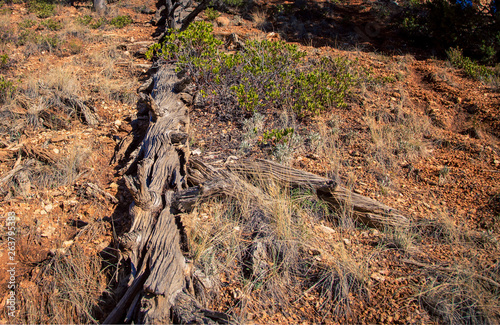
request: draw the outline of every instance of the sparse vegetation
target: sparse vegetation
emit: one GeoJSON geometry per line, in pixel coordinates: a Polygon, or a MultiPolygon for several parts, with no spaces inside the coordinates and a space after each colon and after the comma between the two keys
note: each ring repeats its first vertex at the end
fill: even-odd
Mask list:
{"type": "Polygon", "coordinates": [[[41,25],[45,27],[50,30],[55,31],[61,30],[63,27],[62,23],[53,19],[49,19],[42,21],[41,25]]]}
{"type": "Polygon", "coordinates": [[[494,73],[493,69],[487,67],[479,64],[471,60],[470,58],[463,56],[462,51],[458,48],[454,48],[447,51],[448,57],[452,65],[464,71],[466,75],[477,80],[484,80],[486,81],[493,77],[494,73]]]}
{"type": "MultiPolygon", "coordinates": [[[[306,298],[309,293],[318,293],[321,297],[317,305],[326,320],[331,314],[341,316],[349,313],[353,297],[366,299],[366,261],[357,262],[351,259],[343,248],[332,249],[333,243],[325,243],[328,248],[323,245],[317,246],[322,240],[321,236],[310,231],[310,227],[325,217],[325,208],[317,204],[313,195],[309,192],[293,191],[262,180],[257,180],[257,184],[270,199],[257,202],[243,194],[239,199],[231,202],[213,202],[203,205],[189,217],[188,235],[190,239],[193,262],[200,265],[205,275],[213,279],[217,279],[210,292],[220,292],[221,288],[220,275],[232,283],[242,283],[236,317],[244,322],[247,313],[259,313],[264,309],[281,315],[283,308],[289,308],[299,301],[306,298]],[[271,301],[280,301],[280,309],[266,304],[271,301]]],[[[210,296],[209,304],[224,303],[220,295],[214,294],[210,296]]]]}
{"type": "Polygon", "coordinates": [[[216,10],[213,8],[210,7],[205,10],[205,14],[208,20],[211,21],[215,20],[216,19],[220,16],[220,13],[216,10]]]}
{"type": "Polygon", "coordinates": [[[351,70],[352,62],[339,58],[325,58],[311,65],[301,66],[301,59],[306,55],[295,46],[283,42],[261,41],[247,41],[245,50],[234,54],[229,54],[219,51],[222,43],[213,37],[211,25],[198,21],[182,32],[172,31],[163,44],[157,44],[149,49],[147,56],[151,58],[155,55],[164,60],[177,60],[178,70],[188,69],[200,88],[200,94],[206,103],[222,105],[228,109],[236,104],[243,109],[249,111],[257,111],[272,107],[276,109],[290,109],[302,116],[309,114],[317,114],[322,111],[335,106],[342,107],[346,105],[345,99],[356,80],[351,70]]]}
{"type": "MultiPolygon", "coordinates": [[[[180,75],[194,82],[184,90],[186,104],[192,101],[189,142],[195,157],[225,171],[248,159],[269,159],[326,177],[327,181],[350,190],[340,206],[324,200],[311,188],[289,188],[262,175],[238,180],[249,190],[231,199],[217,198],[195,206],[194,212],[176,215],[178,226],[186,231],[186,260],[194,269],[193,290],[208,293],[199,300],[204,308],[229,314],[237,323],[394,323],[495,324],[500,317],[500,265],[499,256],[500,198],[497,183],[499,163],[498,93],[494,86],[500,84],[498,35],[492,38],[499,21],[491,13],[464,15],[463,10],[445,0],[398,2],[398,8],[408,5],[398,25],[418,43],[425,44],[426,51],[416,50],[406,40],[402,56],[396,39],[391,40],[395,55],[372,51],[387,34],[386,30],[363,43],[349,32],[361,16],[345,16],[343,1],[278,3],[247,6],[244,0],[213,1],[204,14],[213,21],[222,13],[234,16],[230,31],[238,36],[234,38],[211,23],[196,22],[184,31],[167,31],[163,44],[156,44],[146,53],[156,66],[173,63],[180,75]],[[357,195],[368,196],[400,210],[411,221],[409,226],[371,228],[352,211],[357,195]],[[298,42],[271,41],[265,38],[298,42]]],[[[146,103],[137,96],[138,76],[149,74],[136,47],[151,36],[139,27],[153,16],[153,3],[111,3],[108,18],[97,17],[87,5],[71,8],[59,1],[33,0],[26,2],[4,2],[0,15],[0,194],[5,211],[12,210],[22,216],[34,216],[31,224],[19,228],[23,273],[17,292],[19,312],[16,323],[99,323],[119,297],[106,293],[106,264],[101,258],[117,245],[111,238],[121,235],[130,224],[126,210],[131,198],[115,172],[108,164],[116,143],[129,141],[130,126],[152,122],[144,113],[146,103]],[[88,124],[80,110],[68,98],[77,100],[95,110],[102,122],[97,128],[88,124]],[[112,197],[95,198],[84,186],[90,181],[112,197]],[[48,225],[54,225],[54,235],[46,231],[48,225]],[[123,28],[137,21],[133,28],[123,28]]],[[[379,5],[381,19],[392,19],[392,4],[364,4],[363,20],[379,5]]],[[[0,241],[4,240],[4,227],[0,224],[0,241]]]]}
{"type": "Polygon", "coordinates": [[[1,103],[5,103],[14,93],[16,91],[16,87],[15,87],[13,82],[5,79],[4,76],[0,76],[0,101],[1,103]]]}
{"type": "Polygon", "coordinates": [[[133,23],[133,21],[131,17],[127,15],[123,15],[125,16],[119,16],[112,18],[109,22],[110,25],[115,27],[118,28],[122,28],[129,25],[133,23]]]}
{"type": "Polygon", "coordinates": [[[53,16],[55,12],[55,4],[50,0],[30,0],[28,3],[28,7],[29,11],[37,15],[38,18],[47,18],[53,16]]]}
{"type": "Polygon", "coordinates": [[[83,248],[76,244],[70,247],[66,252],[57,252],[37,267],[41,276],[37,278],[35,283],[19,286],[21,308],[17,321],[21,323],[66,323],[70,322],[79,323],[97,323],[93,316],[98,305],[99,298],[104,291],[104,280],[101,268],[101,259],[94,254],[86,253],[83,248]]]}

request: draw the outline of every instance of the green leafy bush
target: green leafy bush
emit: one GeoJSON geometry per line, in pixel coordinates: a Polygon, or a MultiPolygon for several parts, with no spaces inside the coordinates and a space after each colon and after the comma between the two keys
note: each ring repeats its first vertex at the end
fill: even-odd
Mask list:
{"type": "Polygon", "coordinates": [[[88,15],[84,15],[82,16],[77,18],[77,22],[85,26],[87,26],[91,23],[93,19],[92,16],[88,15]]]}
{"type": "Polygon", "coordinates": [[[39,46],[40,50],[52,51],[53,50],[58,48],[60,44],[60,39],[56,36],[39,36],[37,39],[37,43],[39,46]]]}
{"type": "Polygon", "coordinates": [[[51,1],[43,0],[31,0],[28,4],[28,10],[33,13],[37,15],[38,18],[47,18],[53,16],[55,12],[55,3],[54,5],[51,1]]]}
{"type": "Polygon", "coordinates": [[[55,31],[61,30],[63,26],[62,23],[53,19],[49,19],[44,21],[40,24],[50,30],[55,31]]]}
{"type": "Polygon", "coordinates": [[[29,19],[24,19],[23,21],[18,24],[19,28],[24,29],[28,29],[34,26],[37,23],[33,20],[29,19]]]}
{"type": "Polygon", "coordinates": [[[105,22],[104,18],[100,18],[94,21],[94,19],[89,25],[89,27],[93,29],[97,29],[104,25],[105,23],[105,22]]]}
{"type": "Polygon", "coordinates": [[[208,20],[212,21],[216,19],[220,16],[220,13],[216,10],[210,7],[206,9],[205,12],[206,15],[208,20]]]}
{"type": "Polygon", "coordinates": [[[449,50],[448,49],[447,54],[449,59],[453,66],[463,70],[467,76],[471,77],[477,80],[482,80],[489,79],[494,74],[492,69],[489,68],[482,65],[478,64],[467,57],[463,56],[462,50],[458,48],[453,48],[449,50]]]}
{"type": "Polygon", "coordinates": [[[318,62],[305,64],[302,59],[306,56],[296,45],[269,41],[246,41],[244,50],[231,54],[223,52],[222,41],[216,39],[212,33],[212,25],[205,22],[195,22],[184,31],[170,31],[163,44],[154,44],[145,55],[150,59],[154,57],[168,61],[176,61],[178,71],[185,70],[195,80],[200,92],[203,102],[231,109],[239,107],[246,111],[257,111],[275,108],[293,110],[302,116],[309,114],[317,114],[324,110],[336,106],[346,106],[345,99],[356,79],[351,72],[351,62],[345,59],[337,59],[325,58],[318,62]]]}
{"type": "Polygon", "coordinates": [[[223,3],[228,6],[235,7],[240,7],[244,5],[245,4],[245,0],[222,0],[223,3]]]}
{"type": "Polygon", "coordinates": [[[15,92],[16,88],[13,83],[12,81],[9,81],[4,78],[5,77],[0,75],[0,103],[4,103],[5,102],[7,98],[11,97],[14,92],[15,92]]]}
{"type": "Polygon", "coordinates": [[[6,66],[9,61],[9,57],[8,54],[4,54],[0,55],[0,67],[2,67],[6,66]]]}
{"type": "Polygon", "coordinates": [[[283,129],[274,129],[263,132],[262,140],[259,143],[266,144],[269,142],[275,145],[281,142],[285,143],[289,142],[288,141],[287,135],[291,135],[295,132],[293,128],[285,128],[283,129]]]}
{"type": "Polygon", "coordinates": [[[122,28],[131,24],[133,21],[131,17],[127,15],[123,15],[125,16],[118,16],[110,20],[109,24],[117,28],[122,28]]]}

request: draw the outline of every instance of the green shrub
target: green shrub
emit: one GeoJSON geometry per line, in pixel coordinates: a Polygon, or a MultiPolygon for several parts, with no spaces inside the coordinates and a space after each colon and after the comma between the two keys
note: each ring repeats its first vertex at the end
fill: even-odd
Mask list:
{"type": "Polygon", "coordinates": [[[55,31],[61,30],[63,27],[62,23],[53,19],[49,19],[44,21],[40,24],[50,30],[55,31]]]}
{"type": "Polygon", "coordinates": [[[210,7],[206,9],[205,12],[206,15],[208,20],[212,21],[216,19],[220,16],[220,13],[216,10],[210,7]]]}
{"type": "Polygon", "coordinates": [[[282,129],[274,129],[266,131],[263,133],[262,140],[259,142],[262,144],[268,144],[269,141],[272,145],[276,145],[281,142],[286,143],[288,142],[288,135],[292,135],[294,133],[294,129],[292,128],[286,128],[282,129]]]}
{"type": "Polygon", "coordinates": [[[177,62],[178,71],[187,70],[199,86],[203,102],[226,107],[229,111],[237,107],[247,111],[255,111],[271,109],[292,109],[300,115],[315,114],[334,106],[346,106],[345,99],[356,78],[350,73],[351,62],[347,60],[326,58],[313,64],[303,64],[304,52],[299,51],[297,46],[278,41],[246,41],[244,50],[230,54],[223,52],[221,47],[223,43],[212,35],[212,25],[205,22],[194,22],[184,32],[170,30],[163,44],[155,44],[147,52],[147,57],[177,62]]]}
{"type": "Polygon", "coordinates": [[[38,18],[47,18],[53,16],[55,11],[55,6],[52,2],[45,0],[31,0],[28,4],[28,10],[33,13],[37,15],[38,18]]]}
{"type": "Polygon", "coordinates": [[[233,7],[240,7],[244,5],[245,4],[245,0],[222,0],[223,3],[228,6],[233,7]]]}
{"type": "Polygon", "coordinates": [[[18,24],[19,28],[24,29],[28,29],[34,26],[35,26],[36,22],[34,20],[28,19],[24,19],[23,21],[18,24]]]}
{"type": "Polygon", "coordinates": [[[92,16],[88,15],[84,15],[82,16],[77,18],[77,22],[81,24],[82,25],[87,26],[91,23],[93,19],[92,16]]]}
{"type": "Polygon", "coordinates": [[[0,67],[2,67],[6,66],[9,60],[9,56],[7,54],[4,54],[0,55],[0,67]]]}
{"type": "Polygon", "coordinates": [[[89,25],[89,27],[93,29],[97,29],[101,27],[101,26],[105,24],[105,20],[102,18],[100,18],[96,20],[91,22],[89,25]]]}
{"type": "Polygon", "coordinates": [[[294,96],[296,100],[293,107],[296,112],[301,113],[303,108],[306,111],[318,114],[319,113],[334,105],[341,107],[346,107],[345,99],[348,94],[349,90],[354,83],[354,76],[349,72],[351,63],[348,59],[338,58],[333,59],[323,58],[311,72],[302,72],[296,77],[294,91],[294,96]]]}
{"type": "Polygon", "coordinates": [[[11,81],[6,80],[3,75],[2,77],[0,74],[0,103],[5,103],[6,99],[12,96],[16,89],[13,82],[11,81]]]}
{"type": "Polygon", "coordinates": [[[467,57],[463,56],[461,49],[457,48],[453,48],[449,50],[448,49],[447,54],[449,59],[453,66],[463,70],[467,76],[477,80],[485,80],[490,78],[494,74],[492,69],[476,63],[467,57]]]}
{"type": "Polygon", "coordinates": [[[122,28],[131,24],[133,21],[131,17],[127,15],[123,15],[125,16],[118,16],[110,20],[109,24],[117,28],[122,28]]]}
{"type": "Polygon", "coordinates": [[[60,39],[56,36],[38,36],[36,42],[41,50],[51,51],[58,48],[60,44],[60,39]]]}

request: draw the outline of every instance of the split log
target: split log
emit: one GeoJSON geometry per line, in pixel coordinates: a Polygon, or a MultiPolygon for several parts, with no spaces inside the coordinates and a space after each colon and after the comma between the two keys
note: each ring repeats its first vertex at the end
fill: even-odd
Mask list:
{"type": "Polygon", "coordinates": [[[245,161],[237,164],[229,169],[260,179],[260,180],[273,179],[275,182],[288,184],[293,187],[309,187],[313,189],[319,198],[338,208],[346,207],[352,210],[354,217],[364,224],[371,227],[382,228],[386,226],[401,227],[405,227],[409,226],[409,220],[405,217],[397,210],[368,197],[353,192],[346,188],[341,186],[334,181],[308,172],[288,167],[266,160],[258,160],[256,161],[245,161]]]}
{"type": "Polygon", "coordinates": [[[292,187],[310,188],[314,190],[319,199],[323,200],[335,208],[346,208],[352,211],[353,216],[360,222],[368,226],[382,229],[387,226],[394,227],[409,227],[409,220],[397,210],[370,198],[353,192],[339,185],[335,181],[304,171],[288,167],[266,160],[249,161],[249,160],[239,162],[223,170],[217,170],[193,158],[189,163],[188,176],[190,182],[198,187],[178,194],[176,203],[180,211],[188,211],[199,199],[203,199],[216,195],[223,195],[236,198],[246,195],[258,197],[263,193],[255,187],[241,180],[240,175],[253,178],[257,183],[265,183],[271,180],[279,184],[292,187]]]}

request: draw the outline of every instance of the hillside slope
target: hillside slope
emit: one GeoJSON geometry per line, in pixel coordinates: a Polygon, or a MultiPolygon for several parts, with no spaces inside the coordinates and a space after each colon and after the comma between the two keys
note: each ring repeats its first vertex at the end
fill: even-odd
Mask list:
{"type": "MultiPolygon", "coordinates": [[[[249,195],[230,201],[216,198],[182,217],[189,243],[185,254],[202,276],[207,293],[204,306],[228,314],[238,322],[271,323],[325,322],[360,323],[498,323],[500,316],[500,142],[500,96],[497,85],[472,79],[444,58],[437,58],[423,50],[410,48],[389,26],[369,24],[377,18],[378,9],[390,4],[355,1],[340,4],[314,0],[301,8],[279,0],[219,13],[210,9],[199,17],[214,25],[213,34],[226,43],[220,48],[230,54],[239,51],[233,35],[243,42],[285,40],[305,53],[298,66],[303,69],[314,69],[321,58],[348,59],[334,68],[344,68],[354,78],[344,105],[332,105],[318,113],[286,109],[282,103],[249,109],[240,102],[233,103],[216,92],[201,96],[190,106],[190,148],[193,156],[214,166],[225,166],[243,159],[266,158],[339,181],[345,187],[403,211],[412,221],[410,226],[382,229],[370,228],[354,219],[349,204],[336,210],[324,205],[312,192],[292,189],[262,179],[258,185],[267,196],[256,204],[249,195]]],[[[2,219],[0,288],[4,322],[15,322],[9,315],[9,237],[15,236],[16,323],[85,323],[102,321],[120,298],[124,283],[121,277],[119,248],[116,239],[130,227],[128,207],[132,201],[119,172],[123,166],[113,157],[117,143],[140,138],[127,136],[141,122],[136,89],[147,79],[151,63],[143,55],[163,30],[152,25],[157,3],[127,0],[109,4],[110,15],[103,20],[90,11],[90,3],[56,4],[37,2],[3,4],[1,9],[0,82],[1,119],[0,124],[1,216],[16,214],[16,229],[13,234],[2,219]]]]}

